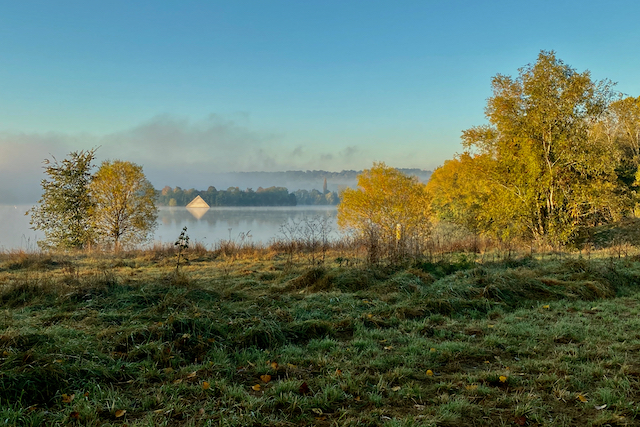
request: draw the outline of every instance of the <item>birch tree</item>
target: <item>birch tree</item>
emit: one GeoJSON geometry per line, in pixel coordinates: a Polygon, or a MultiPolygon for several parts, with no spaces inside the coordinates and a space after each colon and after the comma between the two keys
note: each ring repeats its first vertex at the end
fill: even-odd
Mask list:
{"type": "Polygon", "coordinates": [[[157,215],[157,209],[155,203],[156,194],[152,184],[146,179],[141,166],[125,161],[116,160],[103,162],[90,185],[91,195],[94,203],[91,216],[93,225],[100,241],[118,251],[122,245],[133,245],[146,241],[156,227],[157,215]]]}
{"type": "Polygon", "coordinates": [[[594,82],[588,71],[580,73],[556,58],[555,52],[543,52],[539,54],[537,62],[521,68],[517,78],[498,74],[492,80],[493,96],[489,97],[485,113],[490,124],[469,129],[463,132],[463,144],[467,150],[488,156],[493,162],[487,162],[477,176],[491,187],[495,195],[483,207],[488,210],[508,206],[510,211],[508,220],[523,234],[538,239],[547,239],[555,243],[567,242],[582,227],[613,220],[621,214],[619,207],[624,205],[619,198],[616,168],[618,158],[615,147],[611,144],[591,137],[591,128],[604,118],[613,95],[609,81],[594,82]]]}

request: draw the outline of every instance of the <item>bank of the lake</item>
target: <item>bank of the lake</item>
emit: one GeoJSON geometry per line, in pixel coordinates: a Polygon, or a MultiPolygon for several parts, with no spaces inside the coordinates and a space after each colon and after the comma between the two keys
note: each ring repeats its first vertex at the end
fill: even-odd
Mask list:
{"type": "Polygon", "coordinates": [[[173,248],[111,254],[0,254],[0,413],[3,425],[177,426],[476,426],[631,426],[640,423],[639,288],[640,262],[634,257],[581,259],[578,255],[561,259],[528,257],[480,264],[461,254],[448,256],[449,262],[421,262],[389,266],[343,263],[345,257],[355,257],[342,247],[328,254],[323,265],[312,264],[304,252],[292,258],[274,248],[230,253],[189,248],[188,259],[176,276],[176,257],[173,248]]]}

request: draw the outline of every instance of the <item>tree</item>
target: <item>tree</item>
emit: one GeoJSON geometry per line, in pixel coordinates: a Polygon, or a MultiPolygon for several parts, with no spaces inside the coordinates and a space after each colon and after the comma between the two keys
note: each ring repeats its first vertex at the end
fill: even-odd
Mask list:
{"type": "Polygon", "coordinates": [[[615,132],[615,136],[626,160],[636,169],[640,164],[640,96],[636,98],[629,97],[613,102],[610,107],[611,116],[615,132]]]}
{"type": "Polygon", "coordinates": [[[39,246],[46,248],[50,247],[67,248],[82,248],[88,246],[93,240],[94,234],[89,215],[93,205],[89,193],[89,186],[91,179],[92,162],[95,157],[95,149],[85,151],[77,151],[70,153],[68,157],[59,163],[54,157],[52,162],[47,159],[43,162],[48,179],[41,180],[43,193],[38,205],[30,209],[27,213],[31,215],[30,223],[32,229],[44,231],[45,239],[38,242],[39,246]]]}
{"type": "Polygon", "coordinates": [[[478,178],[478,174],[484,169],[484,163],[492,161],[486,156],[473,156],[468,153],[464,153],[456,158],[445,161],[444,165],[434,171],[426,185],[427,190],[431,198],[431,208],[435,217],[439,220],[461,225],[471,232],[478,233],[490,229],[493,224],[498,225],[499,221],[484,207],[493,194],[478,178]]]}
{"type": "Polygon", "coordinates": [[[579,73],[555,57],[555,52],[543,52],[539,54],[537,62],[521,68],[517,79],[499,74],[492,79],[493,96],[489,98],[486,110],[489,125],[472,128],[463,132],[463,143],[466,149],[485,155],[489,159],[477,176],[491,189],[493,196],[483,206],[486,210],[499,212],[511,225],[503,231],[559,243],[569,241],[581,228],[609,221],[620,216],[622,207],[616,173],[617,157],[615,146],[592,137],[593,126],[604,119],[612,96],[611,85],[608,81],[593,82],[588,71],[579,73]]]}
{"type": "Polygon", "coordinates": [[[370,261],[377,262],[383,255],[395,260],[405,257],[413,248],[415,253],[428,233],[430,224],[428,199],[425,187],[416,178],[405,175],[396,169],[387,166],[383,163],[375,163],[371,169],[363,171],[358,177],[358,189],[347,188],[340,193],[341,202],[338,206],[338,225],[343,229],[347,228],[355,230],[366,242],[368,248],[370,261]]]}
{"type": "Polygon", "coordinates": [[[103,162],[95,175],[90,187],[92,197],[94,204],[92,211],[92,222],[100,241],[117,249],[124,245],[136,244],[147,240],[150,234],[156,228],[157,212],[155,204],[155,191],[151,183],[146,179],[141,166],[125,161],[115,160],[103,162]]]}

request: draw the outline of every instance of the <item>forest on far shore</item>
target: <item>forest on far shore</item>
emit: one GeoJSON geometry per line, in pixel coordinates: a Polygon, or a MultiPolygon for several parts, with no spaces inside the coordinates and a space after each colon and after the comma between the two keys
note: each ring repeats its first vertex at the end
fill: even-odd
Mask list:
{"type": "Polygon", "coordinates": [[[238,187],[230,187],[226,190],[218,190],[210,185],[207,190],[202,191],[194,189],[183,190],[179,187],[172,188],[168,186],[164,187],[158,194],[158,206],[185,206],[199,195],[210,206],[285,206],[308,205],[337,205],[339,201],[338,193],[334,191],[327,191],[326,182],[322,192],[315,189],[310,191],[306,190],[298,190],[291,193],[284,187],[274,187],[264,188],[260,187],[256,190],[249,188],[242,190],[238,187]]]}

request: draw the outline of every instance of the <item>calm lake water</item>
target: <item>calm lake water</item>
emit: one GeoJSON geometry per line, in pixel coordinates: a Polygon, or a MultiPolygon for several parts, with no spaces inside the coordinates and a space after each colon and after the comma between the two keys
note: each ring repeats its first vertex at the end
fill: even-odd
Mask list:
{"type": "MultiPolygon", "coordinates": [[[[216,207],[208,209],[188,210],[183,207],[160,207],[158,218],[158,227],[155,232],[154,240],[162,242],[175,242],[184,226],[188,228],[187,233],[192,241],[198,241],[210,247],[220,240],[230,239],[239,241],[241,234],[249,234],[251,242],[266,243],[275,238],[282,237],[279,226],[288,221],[299,221],[305,218],[326,217],[334,230],[333,234],[337,237],[336,212],[335,206],[297,206],[295,207],[216,207]]],[[[34,231],[29,228],[29,216],[24,215],[31,205],[0,205],[0,250],[22,249],[29,250],[37,249],[36,241],[43,236],[43,233],[34,231]]]]}

